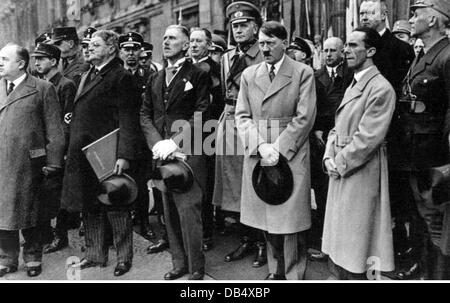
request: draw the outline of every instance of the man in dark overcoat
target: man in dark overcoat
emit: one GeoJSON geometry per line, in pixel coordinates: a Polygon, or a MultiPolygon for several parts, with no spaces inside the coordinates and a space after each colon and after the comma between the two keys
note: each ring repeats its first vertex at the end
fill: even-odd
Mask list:
{"type": "Polygon", "coordinates": [[[28,276],[38,276],[41,272],[42,252],[41,229],[46,202],[43,189],[46,177],[50,178],[61,173],[64,151],[64,135],[61,120],[61,113],[55,89],[50,83],[36,78],[26,73],[29,62],[29,54],[26,49],[15,44],[8,44],[0,52],[0,120],[0,131],[2,135],[0,145],[0,187],[2,191],[0,198],[0,277],[12,272],[17,271],[20,248],[19,241],[19,229],[24,237],[23,257],[28,276]]]}
{"type": "Polygon", "coordinates": [[[201,116],[207,112],[209,104],[210,80],[207,73],[194,65],[184,57],[189,47],[189,32],[185,27],[178,25],[172,25],[167,28],[163,40],[163,49],[164,55],[168,62],[167,68],[151,75],[148,83],[140,116],[140,121],[147,143],[153,154],[154,160],[166,160],[179,150],[188,155],[187,163],[191,166],[195,178],[192,187],[187,193],[177,194],[169,192],[162,193],[165,220],[174,269],[165,274],[164,279],[171,280],[179,278],[189,272],[189,279],[198,280],[203,279],[205,262],[202,250],[202,228],[201,209],[203,194],[206,184],[206,168],[204,162],[203,149],[196,150],[195,145],[202,142],[202,127],[201,116]],[[182,140],[183,150],[179,147],[182,140]],[[192,148],[187,148],[189,141],[192,148]],[[179,130],[182,123],[183,129],[179,130]]]}
{"type": "Polygon", "coordinates": [[[89,59],[93,66],[87,73],[83,74],[75,99],[70,131],[70,140],[64,178],[61,204],[62,208],[70,212],[83,211],[84,217],[86,249],[85,258],[77,265],[82,269],[99,265],[104,267],[108,258],[108,246],[105,241],[105,226],[109,220],[112,228],[114,244],[117,252],[117,265],[114,272],[115,276],[123,275],[130,269],[133,256],[131,215],[129,206],[118,206],[110,207],[102,205],[97,198],[99,191],[99,182],[94,172],[83,153],[82,148],[119,128],[117,156],[114,173],[120,175],[130,167],[130,161],[135,158],[136,135],[138,131],[138,114],[140,99],[137,88],[133,81],[132,76],[121,66],[121,61],[118,57],[118,35],[108,30],[101,30],[94,33],[89,45],[90,54],[89,59]]]}

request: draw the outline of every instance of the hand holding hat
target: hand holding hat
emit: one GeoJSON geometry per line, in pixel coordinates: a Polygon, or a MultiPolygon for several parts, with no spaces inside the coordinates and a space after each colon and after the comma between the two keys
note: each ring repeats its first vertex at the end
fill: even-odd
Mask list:
{"type": "Polygon", "coordinates": [[[261,161],[262,165],[267,166],[273,166],[277,164],[278,162],[279,157],[279,153],[277,149],[276,150],[273,144],[263,143],[258,147],[258,151],[262,159],[261,161]]]}
{"type": "Polygon", "coordinates": [[[165,139],[167,140],[162,140],[156,143],[152,150],[154,159],[160,159],[165,160],[169,158],[169,156],[178,150],[178,147],[176,143],[171,139],[165,139]]]}

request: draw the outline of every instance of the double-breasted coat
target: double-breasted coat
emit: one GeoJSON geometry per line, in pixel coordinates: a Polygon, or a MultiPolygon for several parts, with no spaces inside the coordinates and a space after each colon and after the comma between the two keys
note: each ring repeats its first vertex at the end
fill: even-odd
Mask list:
{"type": "Polygon", "coordinates": [[[285,56],[280,68],[272,82],[265,62],[249,67],[243,72],[240,90],[236,108],[236,123],[244,148],[245,153],[243,167],[241,202],[241,222],[246,225],[267,231],[272,234],[291,234],[309,229],[311,225],[310,210],[310,150],[308,137],[313,126],[316,113],[316,95],[314,74],[312,69],[306,65],[295,61],[285,56]],[[257,154],[257,146],[265,142],[275,144],[279,151],[287,160],[295,181],[292,196],[284,203],[276,206],[267,204],[257,196],[252,185],[252,174],[255,167],[260,158],[257,154]],[[258,137],[257,142],[251,141],[258,137]]]}
{"type": "Polygon", "coordinates": [[[45,182],[42,167],[48,165],[62,167],[64,152],[64,137],[61,119],[60,109],[55,89],[52,84],[29,75],[27,75],[24,81],[17,86],[11,94],[6,95],[6,83],[4,79],[0,80],[0,187],[2,192],[0,196],[0,230],[16,230],[25,229],[36,226],[42,219],[43,205],[44,201],[42,187],[45,182]]]}
{"type": "Polygon", "coordinates": [[[254,43],[246,52],[240,55],[239,48],[234,48],[223,55],[221,63],[221,82],[223,95],[225,96],[225,107],[223,112],[219,119],[216,138],[216,155],[215,180],[213,200],[213,204],[227,211],[240,212],[242,167],[243,159],[241,144],[234,121],[236,102],[240,88],[241,76],[244,68],[262,62],[263,58],[258,43],[254,43]],[[240,56],[243,56],[244,64],[238,62],[240,56]],[[236,63],[237,68],[233,68],[236,63]]]}
{"type": "Polygon", "coordinates": [[[336,123],[329,135],[326,147],[324,159],[330,158],[334,160],[340,175],[339,179],[330,178],[325,217],[322,245],[322,251],[330,256],[334,263],[353,273],[365,273],[369,256],[378,258],[378,269],[382,271],[390,271],[394,269],[394,260],[388,180],[387,160],[385,139],[394,110],[395,104],[395,91],[389,83],[380,73],[376,67],[372,66],[353,87],[347,88],[345,95],[336,113],[336,123]]]}
{"type": "Polygon", "coordinates": [[[88,82],[91,70],[82,75],[80,85],[75,98],[70,129],[70,139],[64,176],[61,203],[61,208],[71,211],[94,211],[98,209],[97,195],[99,181],[81,149],[116,129],[120,128],[117,152],[117,158],[129,160],[134,160],[138,142],[137,137],[139,130],[139,114],[140,96],[136,85],[133,80],[132,75],[123,68],[119,59],[115,58],[103,67],[95,78],[88,82]]]}

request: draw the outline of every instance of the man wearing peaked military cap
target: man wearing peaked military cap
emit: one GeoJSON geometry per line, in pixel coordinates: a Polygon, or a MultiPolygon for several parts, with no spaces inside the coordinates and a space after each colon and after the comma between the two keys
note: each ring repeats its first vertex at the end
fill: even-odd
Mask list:
{"type": "MultiPolygon", "coordinates": [[[[139,188],[138,195],[136,200],[133,221],[134,225],[139,225],[140,235],[149,240],[156,236],[150,225],[148,214],[149,210],[148,192],[146,182],[149,180],[145,177],[148,175],[147,168],[147,163],[151,162],[151,160],[148,156],[149,152],[146,143],[142,134],[140,134],[139,149],[137,158],[135,163],[136,173],[135,178],[139,188]]],[[[124,68],[132,74],[132,79],[139,89],[138,92],[141,97],[144,93],[147,81],[151,73],[150,69],[143,68],[139,66],[139,58],[143,51],[142,48],[144,41],[142,35],[136,32],[129,32],[119,36],[120,56],[124,63],[124,68]]],[[[142,97],[140,101],[142,102],[142,97]]]]}
{"type": "MultiPolygon", "coordinates": [[[[80,41],[75,27],[59,27],[52,30],[52,40],[48,43],[58,47],[61,52],[61,60],[59,68],[63,77],[68,79],[74,82],[76,87],[79,85],[82,73],[89,70],[89,64],[85,62],[79,46],[80,41]]],[[[50,253],[65,248],[68,244],[68,228],[77,228],[80,224],[80,212],[69,213],[65,210],[61,210],[57,217],[55,237],[51,244],[44,251],[44,253],[50,253]]],[[[65,113],[67,114],[71,112],[71,107],[69,111],[65,113]]]]}
{"type": "MultiPolygon", "coordinates": [[[[226,9],[226,13],[234,39],[237,45],[226,52],[222,57],[221,71],[223,92],[225,104],[224,111],[219,120],[216,139],[216,162],[213,204],[226,211],[240,214],[241,204],[241,186],[243,162],[243,151],[239,150],[243,145],[234,126],[235,114],[235,108],[240,88],[241,75],[246,68],[263,61],[262,53],[257,42],[259,28],[261,24],[261,16],[257,7],[247,1],[238,1],[230,4],[226,9]],[[234,147],[238,145],[238,150],[234,147]]],[[[256,249],[257,253],[252,266],[259,267],[267,263],[265,239],[262,231],[240,224],[241,236],[241,243],[235,250],[225,256],[225,262],[241,259],[256,249]]]]}
{"type": "Polygon", "coordinates": [[[227,8],[226,11],[226,15],[230,20],[228,21],[232,24],[241,23],[251,21],[255,21],[259,26],[262,20],[259,9],[251,3],[243,1],[232,2],[227,8]]]}
{"type": "Polygon", "coordinates": [[[411,10],[414,11],[418,8],[431,8],[442,14],[448,18],[449,20],[450,18],[450,5],[448,1],[449,0],[419,0],[414,3],[416,4],[411,5],[411,10]]]}
{"type": "Polygon", "coordinates": [[[54,28],[52,32],[52,39],[49,43],[57,46],[61,50],[62,66],[62,75],[74,81],[78,85],[81,78],[81,74],[89,69],[89,64],[85,63],[83,57],[79,48],[79,40],[76,29],[75,27],[61,27],[57,28],[54,28]]]}
{"type": "Polygon", "coordinates": [[[149,71],[156,72],[162,69],[162,66],[152,60],[153,45],[151,43],[143,41],[141,48],[141,53],[139,56],[139,63],[140,67],[147,69],[151,69],[149,71]]]}
{"type": "Polygon", "coordinates": [[[47,32],[45,32],[39,36],[35,39],[35,45],[36,47],[38,43],[46,43],[50,42],[51,38],[51,33],[47,32]]]}
{"type": "Polygon", "coordinates": [[[88,27],[84,32],[83,34],[83,38],[81,43],[83,50],[83,55],[85,60],[88,61],[89,59],[89,51],[88,46],[93,34],[94,33],[98,30],[92,27],[88,27]]]}
{"type": "Polygon", "coordinates": [[[413,14],[409,21],[411,25],[411,34],[423,41],[424,49],[413,62],[403,86],[404,96],[397,106],[393,121],[398,133],[398,143],[402,152],[397,164],[403,168],[406,181],[405,187],[398,189],[404,192],[411,192],[409,199],[403,199],[404,209],[409,210],[407,214],[410,220],[409,228],[413,250],[407,254],[413,257],[409,268],[403,269],[396,275],[396,279],[415,279],[421,272],[425,279],[450,279],[450,231],[448,227],[450,223],[450,207],[441,208],[435,205],[425,204],[421,198],[417,187],[413,184],[418,184],[421,171],[448,164],[450,123],[449,118],[450,88],[450,41],[445,35],[445,28],[450,20],[450,6],[447,0],[418,0],[411,7],[413,14]]]}
{"type": "MultiPolygon", "coordinates": [[[[61,118],[65,137],[66,147],[69,141],[69,124],[71,119],[73,104],[76,92],[76,87],[75,83],[62,75],[58,68],[58,64],[60,60],[61,52],[59,48],[54,45],[39,43],[31,56],[35,58],[35,67],[37,72],[41,75],[43,79],[51,83],[55,86],[62,114],[61,118]]],[[[46,205],[44,213],[45,217],[42,221],[47,223],[43,226],[42,234],[45,240],[44,253],[49,253],[63,248],[68,246],[66,226],[66,222],[61,218],[65,216],[64,211],[58,218],[55,240],[53,237],[53,231],[51,227],[50,221],[57,216],[59,211],[62,182],[62,173],[49,179],[47,183],[48,187],[45,191],[46,205]]]]}
{"type": "Polygon", "coordinates": [[[399,20],[394,23],[394,26],[392,32],[396,38],[397,38],[407,43],[410,43],[411,27],[408,21],[406,20],[399,20]]]}
{"type": "Polygon", "coordinates": [[[305,63],[311,56],[312,52],[311,48],[307,42],[303,39],[299,37],[294,37],[293,41],[291,43],[287,48],[287,54],[293,59],[299,62],[305,63]]]}
{"type": "Polygon", "coordinates": [[[119,39],[119,44],[120,48],[129,47],[135,47],[140,48],[142,44],[144,41],[142,35],[136,32],[129,32],[125,34],[120,36],[119,39]]]}

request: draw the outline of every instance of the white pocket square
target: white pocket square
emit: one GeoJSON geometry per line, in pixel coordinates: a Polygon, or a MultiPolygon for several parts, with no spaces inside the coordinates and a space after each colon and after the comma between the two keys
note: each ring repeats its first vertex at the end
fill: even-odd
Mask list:
{"type": "Polygon", "coordinates": [[[191,82],[187,81],[185,85],[185,87],[184,91],[188,91],[192,89],[193,89],[193,84],[192,86],[191,82]]]}

